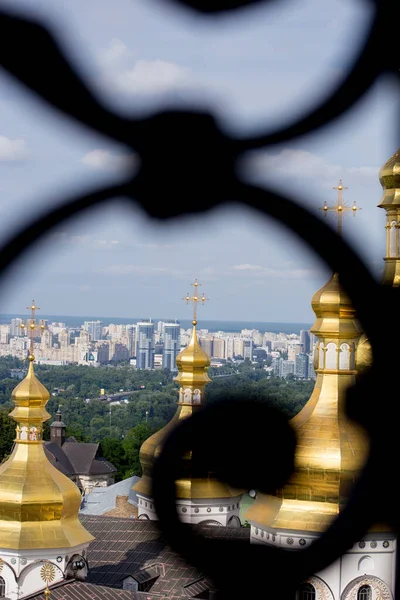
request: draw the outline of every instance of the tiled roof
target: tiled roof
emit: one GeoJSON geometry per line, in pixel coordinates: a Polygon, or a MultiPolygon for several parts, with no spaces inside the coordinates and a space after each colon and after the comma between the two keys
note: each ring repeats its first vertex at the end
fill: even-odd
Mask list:
{"type": "Polygon", "coordinates": [[[89,474],[91,468],[100,444],[93,443],[65,442],[62,447],[62,449],[74,468],[76,474],[89,474]]]}
{"type": "MultiPolygon", "coordinates": [[[[163,597],[169,600],[186,600],[210,589],[210,584],[195,568],[187,564],[166,545],[161,536],[156,522],[132,519],[87,515],[82,515],[80,519],[85,528],[95,536],[88,549],[89,574],[85,582],[68,582],[51,590],[51,600],[156,600],[163,597]],[[124,579],[129,576],[142,580],[141,573],[155,570],[160,574],[149,592],[135,592],[122,589],[124,579]]],[[[230,539],[249,541],[250,530],[246,528],[237,529],[223,527],[203,526],[202,534],[209,538],[230,539]]],[[[44,594],[35,595],[35,600],[45,600],[44,594]]]]}
{"type": "MultiPolygon", "coordinates": [[[[202,576],[193,566],[187,564],[167,546],[161,538],[157,523],[150,521],[93,516],[83,516],[80,520],[87,530],[95,536],[95,540],[91,543],[88,552],[88,557],[90,568],[87,581],[95,584],[108,586],[121,589],[124,576],[132,575],[157,564],[163,565],[165,574],[158,577],[150,592],[165,594],[170,598],[172,597],[188,599],[188,595],[183,588],[193,583],[202,576]]],[[[210,526],[202,528],[202,534],[208,537],[213,537],[225,539],[241,539],[249,542],[249,528],[231,528],[210,526]]]]}
{"type": "MultiPolygon", "coordinates": [[[[127,590],[109,588],[104,586],[99,586],[85,582],[71,581],[57,587],[50,588],[51,592],[50,598],[53,600],[148,600],[152,600],[160,597],[159,595],[155,595],[145,592],[135,592],[127,590]]],[[[43,593],[34,597],[37,600],[46,600],[45,594],[43,593]]]]}

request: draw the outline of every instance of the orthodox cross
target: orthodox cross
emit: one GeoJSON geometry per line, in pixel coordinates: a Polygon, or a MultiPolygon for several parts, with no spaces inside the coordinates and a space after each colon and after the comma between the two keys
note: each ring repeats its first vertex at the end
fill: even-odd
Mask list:
{"type": "Polygon", "coordinates": [[[357,211],[362,210],[358,206],[357,208],[355,200],[352,206],[347,205],[345,201],[343,201],[343,190],[348,188],[342,185],[342,180],[340,180],[338,185],[333,188],[338,191],[337,203],[331,206],[328,206],[326,200],[321,210],[324,210],[325,218],[330,211],[337,213],[337,227],[338,235],[341,236],[342,234],[342,222],[343,216],[345,212],[352,211],[354,217],[357,211]]]}
{"type": "Polygon", "coordinates": [[[28,330],[27,334],[30,339],[30,357],[33,357],[34,343],[35,332],[39,329],[43,331],[45,327],[42,319],[39,326],[35,318],[35,314],[37,310],[41,310],[35,305],[35,301],[33,300],[31,305],[26,308],[31,311],[31,316],[25,324],[23,320],[20,327],[23,331],[28,326],[28,330]]]}
{"type": "Polygon", "coordinates": [[[200,297],[199,294],[198,288],[201,284],[198,283],[197,278],[192,285],[193,287],[193,294],[191,297],[188,293],[184,299],[188,305],[190,301],[193,305],[193,322],[192,320],[193,325],[197,325],[197,308],[199,301],[203,305],[208,298],[205,297],[204,292],[200,297]]]}

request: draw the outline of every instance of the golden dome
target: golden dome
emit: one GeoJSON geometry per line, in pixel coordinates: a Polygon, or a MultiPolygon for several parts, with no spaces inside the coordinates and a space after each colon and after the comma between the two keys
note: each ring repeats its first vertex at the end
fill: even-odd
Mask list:
{"type": "Polygon", "coordinates": [[[207,383],[211,380],[207,374],[207,370],[210,365],[210,358],[207,354],[201,347],[198,341],[196,327],[197,323],[194,319],[193,326],[192,335],[188,345],[178,355],[176,359],[176,364],[179,372],[175,380],[182,385],[203,384],[207,383]]]}
{"type": "Polygon", "coordinates": [[[330,279],[312,298],[312,306],[317,318],[310,331],[318,337],[315,349],[316,381],[312,395],[300,412],[292,418],[290,422],[297,435],[294,472],[286,484],[275,497],[259,494],[255,502],[246,513],[246,519],[255,524],[265,526],[268,531],[284,530],[323,532],[341,509],[352,486],[365,462],[368,451],[368,439],[363,430],[348,419],[345,408],[347,389],[355,383],[354,349],[362,331],[355,317],[355,311],[349,298],[340,287],[338,274],[334,274],[330,279]]]}
{"type": "Polygon", "coordinates": [[[361,333],[361,328],[355,320],[356,313],[350,299],[341,287],[339,281],[339,275],[335,272],[327,283],[323,286],[313,295],[311,304],[317,319],[310,331],[316,335],[333,335],[340,334],[340,337],[346,337],[357,332],[361,333]]]}
{"type": "MultiPolygon", "coordinates": [[[[211,381],[207,373],[210,362],[210,358],[201,347],[197,338],[196,326],[197,322],[194,319],[192,335],[189,344],[177,357],[176,361],[179,373],[174,379],[180,384],[178,407],[173,419],[163,428],[148,438],[142,445],[140,452],[140,458],[143,474],[141,478],[133,487],[136,492],[151,497],[151,475],[155,459],[161,452],[164,441],[171,431],[178,425],[179,421],[191,415],[201,408],[205,385],[211,381]]],[[[176,494],[178,498],[188,499],[201,498],[215,498],[236,497],[240,492],[232,489],[226,484],[204,474],[194,473],[191,467],[191,451],[184,456],[185,463],[184,471],[188,475],[176,481],[176,494]]]]}
{"type": "Polygon", "coordinates": [[[400,149],[398,149],[388,161],[381,167],[379,174],[379,179],[383,189],[383,196],[379,205],[379,207],[388,207],[391,205],[400,205],[400,149]]]}
{"type": "Polygon", "coordinates": [[[30,363],[27,376],[13,391],[12,396],[15,406],[11,414],[17,423],[14,449],[9,459],[0,466],[0,547],[9,549],[58,548],[67,548],[90,542],[94,538],[79,522],[78,516],[81,500],[81,495],[76,485],[49,462],[44,451],[42,436],[43,424],[50,416],[45,408],[50,394],[35,376],[33,365],[34,356],[30,355],[30,363]]]}

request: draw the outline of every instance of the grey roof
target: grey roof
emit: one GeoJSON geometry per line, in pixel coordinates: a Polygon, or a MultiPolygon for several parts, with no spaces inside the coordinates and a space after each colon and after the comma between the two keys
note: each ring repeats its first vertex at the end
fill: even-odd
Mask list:
{"type": "MultiPolygon", "coordinates": [[[[157,522],[135,519],[98,516],[82,516],[81,521],[84,526],[95,538],[88,548],[88,558],[90,566],[87,582],[108,586],[112,588],[121,588],[123,576],[133,576],[142,570],[146,570],[157,565],[163,565],[165,573],[157,579],[151,589],[151,593],[166,594],[168,598],[181,599],[187,599],[189,595],[185,588],[190,586],[200,578],[201,574],[192,566],[187,564],[167,546],[161,537],[157,522]]],[[[224,527],[202,526],[202,536],[249,541],[250,532],[249,528],[240,528],[236,529],[224,527]]]]}
{"type": "Polygon", "coordinates": [[[54,466],[63,473],[68,476],[75,475],[95,475],[113,473],[117,470],[110,462],[101,457],[96,457],[99,448],[99,444],[93,443],[82,443],[77,441],[73,438],[69,438],[61,447],[57,444],[52,442],[45,442],[44,447],[47,457],[54,466]]]}
{"type": "Polygon", "coordinates": [[[69,459],[63,450],[64,449],[57,444],[52,442],[45,442],[44,447],[45,453],[50,462],[59,470],[63,473],[68,476],[75,474],[75,470],[69,459]]]}
{"type": "Polygon", "coordinates": [[[91,492],[84,497],[81,507],[80,514],[89,515],[103,515],[116,507],[116,500],[117,496],[129,496],[132,487],[139,479],[138,477],[134,476],[116,483],[110,486],[106,487],[93,488],[91,492]]]}
{"type": "Polygon", "coordinates": [[[117,470],[112,464],[104,459],[100,459],[96,458],[99,447],[99,443],[86,443],[67,441],[62,445],[62,449],[72,465],[76,474],[90,475],[112,473],[117,470]]]}
{"type": "MultiPolygon", "coordinates": [[[[157,522],[134,519],[83,515],[79,518],[84,526],[95,538],[91,543],[88,550],[89,573],[86,582],[71,581],[51,588],[51,599],[56,600],[153,600],[163,597],[169,600],[187,600],[200,593],[206,596],[211,587],[210,582],[192,566],[186,563],[167,546],[161,537],[157,522]],[[136,579],[142,579],[139,574],[144,571],[145,582],[147,573],[156,569],[159,575],[148,592],[135,592],[122,589],[123,580],[130,576],[136,579]]],[[[235,528],[204,526],[201,533],[207,537],[249,542],[250,528],[235,528]]],[[[44,593],[31,596],[39,600],[45,600],[44,593]]]]}
{"type": "MultiPolygon", "coordinates": [[[[51,593],[50,598],[56,600],[137,600],[150,597],[148,593],[138,595],[131,591],[119,589],[111,589],[105,586],[100,586],[88,583],[71,580],[70,582],[66,582],[62,585],[53,588],[50,586],[51,593]]],[[[33,597],[39,600],[46,600],[44,592],[33,597]]]]}

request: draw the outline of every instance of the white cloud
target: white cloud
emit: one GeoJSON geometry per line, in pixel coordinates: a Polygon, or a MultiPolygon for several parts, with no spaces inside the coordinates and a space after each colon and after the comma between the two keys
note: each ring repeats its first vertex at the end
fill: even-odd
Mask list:
{"type": "Polygon", "coordinates": [[[183,274],[183,270],[179,270],[168,267],[154,267],[146,265],[138,265],[127,264],[123,265],[113,265],[105,267],[100,270],[101,273],[106,274],[120,276],[124,276],[136,274],[139,275],[154,276],[167,275],[181,278],[183,274]]]}
{"type": "Polygon", "coordinates": [[[23,160],[26,156],[26,141],[20,138],[12,139],[0,135],[0,162],[11,162],[23,160]]]}
{"type": "Polygon", "coordinates": [[[285,279],[289,278],[298,279],[306,279],[318,276],[319,272],[314,269],[304,269],[288,268],[283,266],[279,269],[274,269],[258,265],[246,264],[239,264],[231,267],[231,275],[235,274],[239,276],[246,276],[255,277],[260,281],[260,277],[267,278],[285,279]]]}
{"type": "Polygon", "coordinates": [[[114,154],[107,150],[101,149],[94,149],[83,156],[82,161],[83,164],[93,169],[110,172],[114,172],[123,169],[133,169],[137,162],[136,156],[132,154],[114,154]]]}
{"type": "Polygon", "coordinates": [[[277,154],[272,155],[261,151],[251,152],[245,159],[242,164],[246,176],[254,177],[258,179],[285,175],[285,176],[304,179],[309,178],[334,181],[341,178],[345,179],[347,175],[363,177],[377,177],[379,167],[372,167],[366,166],[346,168],[340,165],[332,164],[328,162],[323,158],[308,151],[297,149],[285,149],[277,154]]]}
{"type": "Polygon", "coordinates": [[[99,59],[107,64],[116,62],[131,55],[131,53],[127,46],[118,38],[113,38],[108,45],[102,52],[99,59]]]}
{"type": "Polygon", "coordinates": [[[186,82],[189,76],[190,70],[177,64],[160,60],[138,60],[132,68],[119,73],[114,78],[114,84],[122,91],[126,93],[144,94],[157,93],[161,93],[180,86],[186,82]]]}

